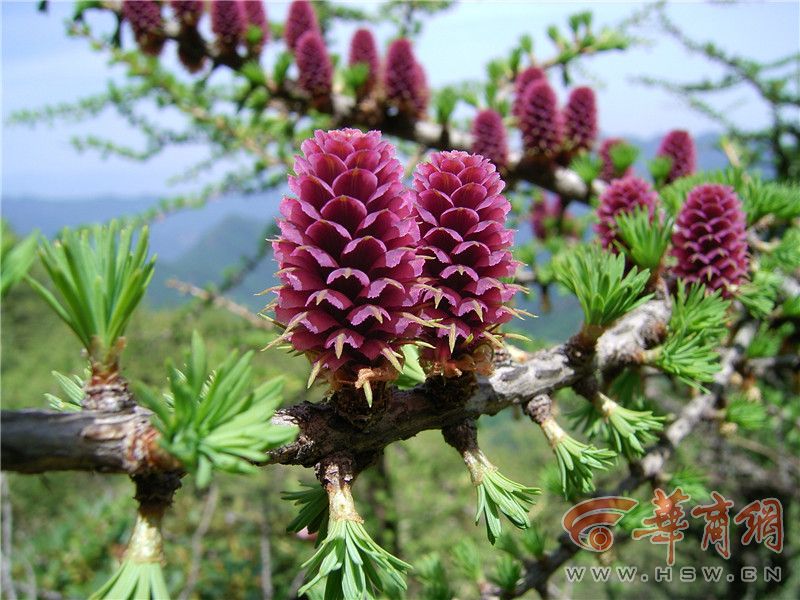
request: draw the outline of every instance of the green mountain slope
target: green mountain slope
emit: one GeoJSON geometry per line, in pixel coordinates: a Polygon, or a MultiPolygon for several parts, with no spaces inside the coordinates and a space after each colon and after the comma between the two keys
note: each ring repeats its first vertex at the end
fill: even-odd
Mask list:
{"type": "MultiPolygon", "coordinates": [[[[257,253],[259,246],[267,235],[267,228],[270,224],[269,220],[260,221],[237,215],[229,215],[218,224],[202,234],[190,248],[174,260],[158,260],[153,281],[148,292],[148,299],[152,306],[159,307],[175,306],[185,300],[180,294],[166,285],[167,280],[174,278],[203,287],[210,284],[219,285],[224,279],[226,272],[237,267],[244,259],[257,253]]],[[[265,283],[257,289],[253,288],[248,292],[244,284],[232,294],[237,300],[251,299],[253,293],[265,288],[270,284],[265,283]]],[[[264,260],[252,277],[269,278],[274,270],[268,260],[264,260]]],[[[251,302],[247,304],[255,307],[259,302],[251,302]]]]}

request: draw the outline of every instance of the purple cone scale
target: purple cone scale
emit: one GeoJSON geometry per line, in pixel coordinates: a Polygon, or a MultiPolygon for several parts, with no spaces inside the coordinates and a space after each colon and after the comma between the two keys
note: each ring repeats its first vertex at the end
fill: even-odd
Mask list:
{"type": "Polygon", "coordinates": [[[675,180],[682,177],[693,174],[696,170],[696,152],[694,143],[689,133],[682,130],[675,130],[668,133],[662,141],[656,155],[669,157],[672,161],[671,169],[666,179],[666,183],[670,183],[675,180]]]}
{"type": "Polygon", "coordinates": [[[137,43],[143,53],[151,55],[157,55],[161,52],[166,39],[164,34],[160,3],[153,0],[124,0],[122,7],[123,18],[130,23],[137,43]]]}
{"type": "Polygon", "coordinates": [[[281,204],[280,236],[273,244],[281,286],[277,289],[276,320],[286,326],[283,336],[297,351],[307,354],[314,366],[311,379],[321,372],[336,385],[359,383],[373,379],[394,379],[400,366],[400,345],[419,334],[419,327],[407,311],[412,310],[416,292],[414,286],[422,270],[422,260],[416,257],[414,249],[419,242],[419,227],[414,219],[410,191],[402,184],[403,169],[391,144],[382,140],[380,132],[363,133],[357,130],[346,129],[326,132],[318,131],[301,145],[302,155],[295,158],[295,176],[289,176],[289,186],[295,197],[285,197],[281,204]]]}
{"type": "Polygon", "coordinates": [[[557,104],[557,100],[555,92],[546,80],[537,80],[528,86],[525,92],[520,110],[519,120],[525,149],[531,154],[551,158],[556,155],[562,145],[562,119],[557,104]]]}
{"type": "Polygon", "coordinates": [[[597,137],[597,114],[595,93],[590,87],[578,87],[571,92],[563,114],[565,147],[569,151],[590,150],[593,146],[597,137]]]}
{"type": "Polygon", "coordinates": [[[739,198],[731,187],[715,184],[704,184],[693,189],[688,195],[678,216],[672,240],[673,248],[672,253],[678,261],[673,270],[674,274],[689,282],[698,282],[713,290],[721,289],[725,297],[730,297],[734,287],[742,283],[746,276],[748,267],[748,253],[745,230],[746,226],[745,216],[739,198]]]}
{"type": "Polygon", "coordinates": [[[625,140],[621,138],[609,138],[602,143],[599,151],[602,167],[600,175],[600,179],[609,182],[617,178],[634,174],[631,166],[623,173],[617,172],[611,157],[611,152],[612,148],[620,144],[626,144],[625,140]]]}
{"type": "Polygon", "coordinates": [[[214,0],[211,4],[211,26],[216,38],[220,51],[227,54],[235,53],[238,45],[243,41],[246,30],[246,17],[240,0],[214,0]]]}
{"type": "Polygon", "coordinates": [[[529,67],[518,74],[515,80],[515,91],[514,100],[512,108],[512,115],[519,117],[523,103],[524,94],[530,84],[535,81],[547,79],[544,71],[537,67],[529,67]]]}
{"type": "Polygon", "coordinates": [[[496,328],[513,317],[514,311],[505,305],[518,289],[502,282],[501,278],[513,275],[517,266],[509,250],[513,240],[513,232],[504,226],[511,205],[501,193],[505,185],[494,165],[484,157],[459,151],[433,153],[429,162],[421,163],[414,173],[415,207],[421,235],[418,255],[425,258],[420,300],[420,317],[435,325],[425,329],[423,339],[434,348],[422,348],[422,357],[432,371],[456,376],[464,371],[486,372],[491,369],[491,347],[497,344],[496,328]]]}
{"type": "Polygon", "coordinates": [[[295,53],[297,66],[299,71],[298,85],[314,99],[325,99],[329,97],[332,89],[333,66],[322,38],[318,31],[312,30],[303,34],[297,44],[295,53]]]}
{"type": "Polygon", "coordinates": [[[639,207],[646,207],[652,217],[659,197],[649,183],[635,176],[629,176],[619,179],[613,180],[600,197],[597,213],[599,222],[595,225],[595,231],[600,237],[603,247],[614,252],[619,251],[614,243],[617,239],[617,231],[616,218],[623,213],[630,213],[639,207]]]}
{"type": "Polygon", "coordinates": [[[261,32],[261,38],[256,42],[252,42],[248,39],[248,49],[251,54],[259,54],[269,39],[270,34],[266,11],[264,4],[262,0],[240,0],[242,3],[246,24],[250,27],[257,27],[261,32]]]}
{"type": "Polygon", "coordinates": [[[388,103],[397,109],[399,113],[409,118],[416,118],[426,109],[429,93],[423,69],[416,61],[410,40],[403,38],[399,38],[392,43],[387,52],[384,76],[384,87],[388,103]]]}
{"type": "Polygon", "coordinates": [[[501,115],[496,111],[489,108],[478,113],[473,123],[472,129],[473,141],[472,151],[489,159],[500,169],[506,166],[508,159],[508,151],[507,136],[501,115]]]}
{"type": "Polygon", "coordinates": [[[302,35],[309,31],[315,31],[320,34],[320,30],[314,9],[310,1],[306,0],[294,0],[290,5],[284,31],[284,38],[289,49],[294,51],[302,35]]]}
{"type": "Polygon", "coordinates": [[[367,69],[367,78],[357,91],[359,98],[362,98],[370,93],[374,88],[378,78],[379,70],[379,57],[376,43],[373,34],[367,29],[357,29],[351,40],[348,65],[352,66],[359,64],[365,65],[367,69]]]}

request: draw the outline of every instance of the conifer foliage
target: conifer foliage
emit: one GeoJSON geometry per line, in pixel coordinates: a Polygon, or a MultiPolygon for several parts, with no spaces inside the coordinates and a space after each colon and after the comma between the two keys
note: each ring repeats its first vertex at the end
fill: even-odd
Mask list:
{"type": "MultiPolygon", "coordinates": [[[[129,222],[62,231],[55,239],[3,237],[0,256],[4,300],[26,281],[76,337],[86,357],[84,375],[54,373],[63,398],[48,394],[51,407],[73,419],[100,419],[100,426],[83,429],[79,456],[91,468],[127,473],[136,485],[137,518],[122,561],[95,598],[165,598],[178,577],[164,572],[164,517],[183,476],[205,489],[219,473],[249,474],[274,464],[312,468],[318,483],[283,495],[297,507],[287,529],[314,541],[296,588],[311,598],[455,597],[445,562],[435,555],[416,557],[406,544],[383,548],[372,510],[356,511],[355,481],[395,443],[437,429],[464,461],[488,541],[506,552],[487,576],[476,549],[464,542],[453,547],[453,560],[486,597],[514,598],[547,586],[547,579],[564,561],[565,545],[548,553],[547,520],[559,496],[576,502],[619,475],[626,493],[644,482],[692,482],[673,463],[679,443],[700,423],[723,444],[735,430],[738,441],[768,422],[789,453],[800,451],[791,399],[796,389],[800,203],[797,186],[768,182],[740,169],[700,174],[691,134],[677,128],[666,135],[655,157],[645,155],[651,178],[638,172],[639,149],[616,137],[596,143],[603,98],[577,80],[576,61],[630,44],[620,31],[595,26],[586,11],[547,31],[555,52],[549,57],[526,35],[487,67],[488,80],[430,89],[416,34],[446,2],[388,3],[375,12],[328,2],[292,1],[284,23],[269,23],[265,4],[252,0],[125,2],[78,2],[71,31],[128,68],[129,83],[110,86],[106,96],[17,117],[25,123],[116,108],[147,138],[143,152],[87,136],[77,144],[130,158],[156,156],[173,144],[204,143],[212,154],[182,178],[229,163],[248,163],[194,197],[182,195],[129,222]],[[289,183],[269,245],[216,289],[203,290],[207,306],[229,306],[224,295],[266,256],[276,261],[276,285],[256,336],[295,355],[308,374],[308,392],[281,378],[257,381],[254,353],[230,348],[216,361],[198,333],[163,373],[132,381],[122,352],[155,269],[144,222],[234,191],[261,192],[289,183]],[[504,476],[478,441],[478,419],[506,410],[531,419],[528,425],[546,444],[547,471],[529,471],[552,494],[531,514],[539,489],[504,476]],[[559,345],[525,338],[541,331],[520,321],[530,294],[545,308],[548,290],[556,287],[580,308],[559,345]],[[185,131],[165,127],[139,113],[140,101],[171,108],[189,123],[185,131]],[[89,11],[112,11],[122,28],[98,37],[89,11]],[[358,21],[345,60],[336,55],[338,21],[358,21]],[[167,43],[176,46],[183,68],[156,57],[167,43]],[[95,441],[104,448],[97,465],[91,461],[95,441]],[[406,579],[416,566],[419,585],[406,579]]],[[[49,433],[48,443],[75,443],[76,436],[51,429],[64,416],[47,412],[37,427],[26,428],[26,450],[42,451],[37,436],[49,433]]],[[[773,458],[771,436],[739,445],[732,470],[748,449],[765,447],[753,469],[764,470],[773,458]]],[[[543,460],[524,445],[518,449],[530,467],[543,460]]],[[[59,466],[75,449],[56,447],[59,466]]],[[[437,496],[421,498],[437,515],[437,496]]],[[[366,493],[359,506],[380,496],[366,493]]]]}

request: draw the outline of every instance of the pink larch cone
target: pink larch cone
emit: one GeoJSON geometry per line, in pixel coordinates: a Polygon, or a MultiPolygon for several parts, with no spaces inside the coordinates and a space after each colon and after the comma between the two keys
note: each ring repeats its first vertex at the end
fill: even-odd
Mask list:
{"type": "Polygon", "coordinates": [[[298,83],[301,88],[308,93],[315,102],[326,102],[329,98],[332,90],[333,66],[322,38],[319,32],[311,29],[302,35],[295,49],[296,61],[299,72],[298,83]]]}
{"type": "Polygon", "coordinates": [[[515,91],[512,109],[512,114],[518,118],[521,114],[521,109],[523,105],[524,94],[530,84],[535,81],[542,79],[546,79],[546,75],[544,71],[537,67],[529,67],[518,74],[514,82],[515,91]]]}
{"type": "Polygon", "coordinates": [[[633,174],[633,170],[630,166],[623,172],[618,172],[615,167],[611,157],[611,149],[617,145],[627,143],[623,138],[609,138],[602,142],[599,153],[602,164],[602,169],[600,175],[600,179],[609,182],[617,178],[628,176],[633,174]]]}
{"type": "Polygon", "coordinates": [[[422,357],[429,371],[455,376],[465,371],[487,372],[491,370],[492,347],[498,344],[497,328],[516,313],[505,305],[519,288],[502,282],[500,278],[514,275],[516,265],[509,250],[513,240],[513,232],[504,226],[511,205],[502,194],[504,184],[495,166],[486,158],[460,151],[433,153],[429,162],[421,163],[414,172],[415,207],[422,237],[417,254],[425,258],[423,276],[420,317],[435,325],[423,331],[423,340],[434,347],[422,349],[422,357]]]}
{"type": "Polygon", "coordinates": [[[179,60],[190,73],[195,73],[202,69],[206,58],[205,43],[197,28],[203,13],[204,7],[202,0],[171,0],[170,4],[176,19],[180,24],[179,34],[177,38],[177,52],[179,60]]]}
{"type": "Polygon", "coordinates": [[[597,119],[596,98],[593,90],[588,87],[578,87],[571,92],[566,106],[563,113],[564,133],[564,139],[565,149],[570,152],[574,152],[582,150],[590,150],[593,146],[597,137],[597,119]]]}
{"type": "Polygon", "coordinates": [[[221,54],[235,54],[239,44],[243,41],[246,29],[246,22],[241,0],[213,0],[211,4],[211,24],[212,30],[216,37],[216,42],[221,54]]]}
{"type": "Polygon", "coordinates": [[[317,19],[312,3],[307,0],[294,0],[290,5],[284,30],[284,37],[286,44],[290,50],[294,51],[301,36],[308,31],[315,31],[321,34],[317,19]]]}
{"type": "Polygon", "coordinates": [[[595,226],[595,232],[600,236],[603,247],[617,253],[618,249],[613,241],[618,241],[616,219],[621,213],[630,213],[639,207],[646,207],[652,216],[658,201],[658,196],[649,183],[635,176],[628,176],[620,179],[613,180],[600,197],[599,205],[597,210],[598,220],[595,226]]]}
{"type": "Polygon", "coordinates": [[[730,297],[738,285],[746,278],[748,266],[748,251],[746,239],[746,219],[740,201],[732,188],[717,184],[704,184],[694,188],[689,194],[679,213],[672,240],[673,248],[672,253],[678,260],[673,270],[674,274],[689,282],[700,282],[712,290],[723,289],[723,296],[730,297]]]}
{"type": "Polygon", "coordinates": [[[403,38],[399,38],[392,43],[388,49],[384,73],[384,87],[388,104],[397,109],[398,113],[408,118],[416,119],[426,107],[429,93],[422,68],[416,61],[410,40],[403,38]]]}
{"type": "Polygon", "coordinates": [[[678,178],[693,174],[696,170],[696,152],[694,143],[689,133],[682,130],[673,130],[667,134],[661,143],[657,155],[660,156],[668,156],[672,161],[671,169],[666,179],[666,183],[670,183],[678,178]]]}
{"type": "Polygon", "coordinates": [[[533,155],[552,158],[557,154],[562,144],[562,119],[557,104],[557,99],[554,91],[546,80],[538,80],[530,84],[525,92],[519,120],[523,138],[523,144],[527,152],[533,155]]]}
{"type": "Polygon", "coordinates": [[[240,0],[244,9],[245,20],[248,26],[258,28],[261,32],[261,38],[256,42],[252,42],[247,39],[248,50],[251,55],[258,55],[269,40],[270,33],[267,15],[263,0],[240,0]]]}
{"type": "Polygon", "coordinates": [[[508,152],[507,135],[501,116],[497,111],[490,109],[479,111],[474,121],[472,128],[473,142],[472,151],[489,159],[500,169],[506,166],[508,159],[508,152]]]}
{"type": "Polygon", "coordinates": [[[203,12],[203,4],[202,0],[170,0],[170,4],[177,20],[184,26],[196,27],[203,12]]]}
{"type": "Polygon", "coordinates": [[[410,191],[402,184],[403,169],[391,144],[382,140],[380,132],[363,133],[357,130],[346,129],[326,132],[318,131],[301,145],[303,155],[296,157],[294,169],[297,175],[289,177],[289,187],[296,197],[285,197],[281,204],[280,238],[272,243],[282,284],[277,291],[276,320],[286,326],[283,336],[297,351],[307,354],[313,364],[312,381],[321,371],[334,385],[351,384],[359,385],[371,380],[389,380],[396,377],[402,358],[400,346],[420,333],[412,311],[416,294],[414,287],[422,271],[422,260],[416,257],[414,249],[419,243],[419,229],[414,217],[410,191]]]}
{"type": "Polygon", "coordinates": [[[379,57],[376,43],[373,34],[367,29],[357,29],[352,38],[350,44],[348,65],[352,66],[359,64],[365,65],[367,69],[367,77],[365,82],[361,85],[357,91],[357,96],[360,98],[367,96],[374,88],[378,80],[379,72],[379,57]]]}
{"type": "Polygon", "coordinates": [[[163,25],[160,3],[153,0],[124,0],[122,7],[123,18],[130,23],[138,46],[143,53],[155,56],[160,54],[166,40],[163,25]]]}

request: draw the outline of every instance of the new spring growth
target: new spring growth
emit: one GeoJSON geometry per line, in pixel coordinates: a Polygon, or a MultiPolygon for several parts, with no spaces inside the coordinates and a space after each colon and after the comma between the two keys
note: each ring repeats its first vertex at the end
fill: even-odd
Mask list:
{"type": "Polygon", "coordinates": [[[164,559],[161,525],[165,507],[153,510],[140,507],[133,532],[123,561],[119,568],[103,587],[92,596],[90,600],[123,600],[143,598],[170,598],[163,573],[162,566],[164,559]]]}
{"type": "Polygon", "coordinates": [[[133,313],[141,300],[153,275],[154,258],[148,258],[148,228],[138,231],[138,240],[134,243],[134,229],[121,227],[113,221],[108,226],[99,226],[79,231],[65,229],[57,241],[42,241],[39,254],[52,285],[54,292],[33,279],[27,279],[37,292],[79,339],[85,350],[91,367],[91,379],[87,384],[83,408],[98,410],[121,410],[134,405],[126,384],[119,372],[119,357],[125,345],[124,335],[133,313]]]}
{"type": "Polygon", "coordinates": [[[632,410],[622,406],[604,394],[597,391],[591,398],[585,409],[578,411],[576,418],[576,424],[581,424],[583,431],[593,439],[601,437],[618,453],[630,458],[640,457],[644,452],[644,445],[652,442],[657,439],[655,434],[663,429],[663,417],[654,416],[651,411],[642,411],[632,410]]]}
{"type": "Polygon", "coordinates": [[[560,255],[553,262],[555,279],[577,296],[584,314],[584,323],[580,331],[572,340],[573,345],[585,351],[590,351],[601,334],[618,318],[649,300],[653,295],[641,295],[649,278],[649,271],[632,268],[626,272],[625,258],[621,255],[615,255],[603,250],[595,244],[581,246],[560,255]]]}
{"type": "Polygon", "coordinates": [[[92,600],[169,599],[169,594],[161,567],[164,562],[163,539],[161,528],[164,514],[171,502],[174,492],[180,485],[180,476],[174,474],[134,475],[136,486],[136,498],[139,502],[136,522],[122,564],[110,579],[92,596],[92,600]]]}
{"type": "Polygon", "coordinates": [[[502,532],[500,514],[504,515],[516,528],[525,529],[530,527],[528,512],[540,490],[536,488],[524,486],[509,479],[500,473],[497,467],[491,463],[477,445],[477,435],[474,421],[470,421],[442,430],[445,440],[460,452],[469,472],[473,484],[476,488],[477,498],[477,509],[475,519],[476,525],[483,516],[489,541],[494,544],[502,532]]]}
{"type": "Polygon", "coordinates": [[[661,268],[662,259],[670,243],[673,225],[673,218],[664,215],[647,211],[645,207],[639,207],[628,213],[623,213],[616,216],[617,238],[614,242],[617,249],[626,254],[638,267],[649,269],[651,273],[650,285],[655,281],[661,268]]]}
{"type": "Polygon", "coordinates": [[[311,579],[297,592],[301,595],[316,587],[326,598],[346,600],[353,598],[371,599],[388,595],[396,595],[406,589],[404,574],[411,566],[390,554],[376,544],[363,527],[363,520],[356,510],[351,491],[351,484],[354,476],[350,459],[337,457],[320,466],[320,478],[324,483],[328,498],[328,508],[329,518],[327,531],[315,554],[303,565],[311,579]]]}
{"type": "Polygon", "coordinates": [[[140,385],[137,390],[140,402],[154,412],[153,423],[161,435],[161,446],[178,459],[187,470],[196,474],[198,487],[203,487],[208,484],[215,469],[235,473],[254,473],[258,469],[251,463],[266,461],[266,451],[289,442],[297,435],[298,428],[272,424],[271,418],[281,401],[283,383],[281,378],[269,380],[256,387],[251,386],[253,378],[251,363],[252,351],[240,357],[234,350],[225,361],[213,368],[208,365],[205,343],[196,331],[182,370],[170,365],[168,376],[170,391],[169,396],[140,385]]]}
{"type": "Polygon", "coordinates": [[[595,488],[593,481],[593,470],[607,470],[612,464],[616,453],[608,449],[599,449],[593,446],[581,443],[573,438],[556,422],[551,413],[552,400],[549,396],[539,395],[529,402],[525,409],[530,418],[540,426],[552,449],[557,459],[562,490],[566,499],[579,494],[587,494],[593,492],[595,488]]]}
{"type": "Polygon", "coordinates": [[[673,302],[673,309],[668,328],[669,333],[666,341],[661,345],[645,351],[642,358],[642,363],[652,365],[694,387],[701,387],[701,383],[711,381],[719,368],[719,355],[717,349],[727,332],[727,312],[731,302],[722,297],[723,291],[719,289],[711,292],[702,284],[687,285],[683,280],[679,280],[673,302]]]}

